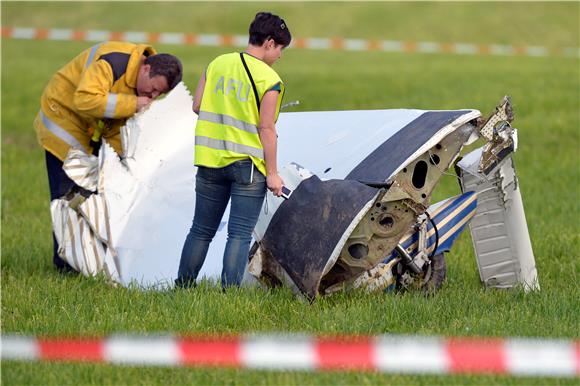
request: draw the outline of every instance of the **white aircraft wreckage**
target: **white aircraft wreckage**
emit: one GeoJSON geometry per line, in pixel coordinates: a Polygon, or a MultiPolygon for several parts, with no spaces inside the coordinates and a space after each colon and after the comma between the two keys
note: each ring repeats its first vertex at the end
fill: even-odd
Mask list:
{"type": "MultiPolygon", "coordinates": [[[[244,282],[270,286],[287,285],[310,300],[341,290],[361,287],[374,291],[402,288],[434,292],[441,286],[446,274],[445,255],[458,235],[469,224],[481,278],[486,286],[504,288],[522,285],[527,290],[540,288],[512,156],[517,148],[517,131],[511,125],[513,114],[509,98],[505,97],[486,121],[478,110],[430,111],[402,109],[384,110],[281,113],[277,126],[279,135],[278,158],[280,173],[291,193],[287,200],[268,193],[255,232],[244,282]],[[452,166],[459,177],[462,194],[430,206],[430,197],[439,180],[452,166]],[[461,149],[481,137],[486,144],[460,160],[461,149]]],[[[91,194],[71,193],[51,204],[54,231],[61,247],[58,253],[73,267],[86,276],[102,273],[116,283],[161,289],[171,287],[177,275],[181,249],[192,220],[195,202],[194,131],[197,116],[191,111],[192,97],[182,83],[171,92],[129,120],[122,131],[124,153],[121,158],[104,142],[98,158],[72,149],[63,166],[68,175],[91,194]]],[[[228,210],[211,246],[199,277],[219,279],[227,233],[228,210]]]]}

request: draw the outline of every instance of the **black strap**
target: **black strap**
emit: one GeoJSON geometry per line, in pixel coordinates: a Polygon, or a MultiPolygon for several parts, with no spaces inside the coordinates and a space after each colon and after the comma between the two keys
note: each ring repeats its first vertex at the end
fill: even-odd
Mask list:
{"type": "Polygon", "coordinates": [[[254,81],[247,65],[244,58],[243,53],[240,53],[240,57],[244,67],[246,71],[252,85],[257,107],[259,113],[260,110],[260,101],[256,87],[254,81]]]}

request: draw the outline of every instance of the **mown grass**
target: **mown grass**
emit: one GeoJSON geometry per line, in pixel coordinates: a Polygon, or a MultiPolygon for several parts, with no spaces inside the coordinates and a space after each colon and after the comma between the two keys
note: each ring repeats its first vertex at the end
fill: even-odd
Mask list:
{"type": "Polygon", "coordinates": [[[220,384],[237,385],[364,385],[390,384],[395,385],[463,385],[467,384],[480,385],[520,385],[535,386],[556,385],[577,385],[576,381],[572,379],[534,378],[517,379],[505,376],[439,376],[385,375],[369,372],[331,372],[315,374],[300,372],[273,372],[233,369],[210,370],[206,369],[134,367],[118,367],[113,371],[110,366],[95,364],[72,365],[68,364],[26,363],[12,363],[10,377],[4,378],[7,384],[29,384],[56,385],[67,383],[65,379],[74,379],[74,384],[79,385],[91,384],[100,385],[148,385],[152,384],[191,385],[216,385],[220,384]]]}
{"type": "Polygon", "coordinates": [[[450,2],[273,2],[267,3],[245,2],[188,2],[154,1],[143,3],[121,2],[27,2],[4,1],[2,5],[3,15],[3,24],[11,26],[27,26],[136,31],[231,34],[246,34],[249,22],[258,11],[270,11],[280,15],[287,21],[294,37],[339,37],[419,41],[547,45],[551,47],[577,47],[580,38],[575,31],[578,27],[578,4],[562,2],[506,2],[502,3],[476,2],[461,4],[450,2]]]}
{"type": "MultiPolygon", "coordinates": [[[[283,331],[323,335],[391,333],[437,335],[556,337],[578,339],[579,311],[580,192],[579,64],[577,59],[386,54],[287,50],[277,68],[288,85],[287,101],[300,99],[300,110],[399,108],[445,109],[478,108],[487,114],[505,92],[513,96],[521,144],[515,158],[542,289],[540,293],[486,290],[481,286],[468,232],[462,236],[448,257],[448,279],[438,296],[428,298],[412,293],[401,295],[371,295],[358,292],[338,294],[309,305],[294,298],[287,289],[270,290],[246,289],[223,292],[206,283],[191,291],[158,292],[109,287],[103,280],[59,275],[52,270],[48,192],[43,153],[35,141],[32,123],[42,89],[53,72],[89,44],[85,43],[2,40],[2,203],[1,320],[3,333],[52,336],[104,336],[118,333],[229,334],[283,331]]],[[[294,28],[295,35],[369,37],[417,40],[515,43],[554,46],[578,46],[578,4],[483,4],[428,3],[400,4],[309,4],[275,3],[272,8],[279,11],[294,28]],[[502,31],[491,27],[509,18],[502,31]],[[441,23],[447,14],[455,23],[441,23]]],[[[547,379],[482,376],[419,376],[345,372],[321,374],[210,369],[163,369],[80,364],[19,363],[2,361],[2,381],[8,384],[379,384],[546,384],[547,379]]],[[[206,3],[180,3],[169,6],[147,3],[138,9],[127,3],[2,3],[2,25],[223,33],[244,33],[249,16],[265,4],[224,4],[218,6],[206,3]],[[134,20],[124,16],[129,10],[140,17],[134,20]]],[[[225,49],[196,47],[158,46],[160,50],[174,53],[184,60],[185,83],[193,90],[204,65],[225,49]]],[[[455,177],[446,176],[433,196],[433,202],[459,192],[455,177]]],[[[572,384],[575,380],[548,380],[552,383],[572,384]]]]}

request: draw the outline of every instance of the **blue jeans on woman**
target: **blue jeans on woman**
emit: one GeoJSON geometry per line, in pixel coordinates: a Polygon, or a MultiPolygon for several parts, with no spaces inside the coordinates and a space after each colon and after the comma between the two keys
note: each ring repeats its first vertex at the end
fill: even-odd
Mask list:
{"type": "Polygon", "coordinates": [[[252,232],[257,222],[266,191],[266,178],[253,165],[252,160],[248,159],[235,162],[223,168],[210,168],[199,166],[196,178],[196,202],[193,223],[183,246],[176,285],[184,287],[193,285],[205,260],[210,244],[218,228],[228,203],[231,197],[231,205],[228,223],[228,237],[223,257],[223,268],[221,278],[222,287],[240,285],[248,259],[252,232]]]}

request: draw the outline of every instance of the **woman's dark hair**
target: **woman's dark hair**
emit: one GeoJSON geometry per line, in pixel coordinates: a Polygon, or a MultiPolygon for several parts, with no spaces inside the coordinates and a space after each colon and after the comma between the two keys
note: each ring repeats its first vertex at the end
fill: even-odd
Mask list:
{"type": "Polygon", "coordinates": [[[255,17],[249,28],[249,44],[260,46],[268,39],[273,39],[276,44],[280,44],[286,47],[290,44],[292,37],[287,25],[286,25],[285,21],[278,16],[268,12],[258,12],[255,17]]]}
{"type": "Polygon", "coordinates": [[[151,65],[149,75],[151,78],[158,75],[162,75],[166,78],[168,86],[168,91],[172,90],[182,79],[182,65],[179,59],[173,55],[161,53],[147,57],[145,64],[151,65]]]}

